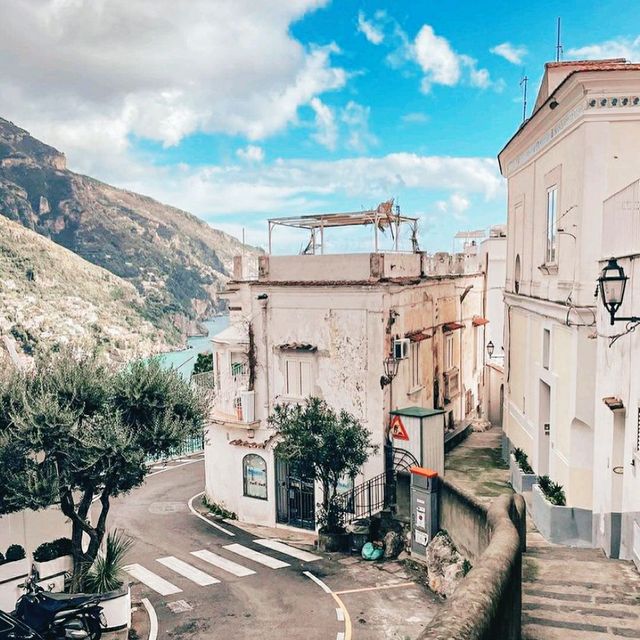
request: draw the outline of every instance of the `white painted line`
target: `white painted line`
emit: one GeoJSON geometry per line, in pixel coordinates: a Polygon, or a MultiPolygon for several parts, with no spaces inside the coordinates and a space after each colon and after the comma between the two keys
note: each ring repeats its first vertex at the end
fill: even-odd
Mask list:
{"type": "Polygon", "coordinates": [[[169,595],[181,592],[182,590],[163,578],[148,570],[144,567],[138,564],[132,564],[124,567],[123,569],[133,577],[161,595],[169,595]]]}
{"type": "Polygon", "coordinates": [[[147,598],[143,598],[141,601],[147,612],[149,617],[150,626],[148,640],[157,640],[158,630],[158,622],[157,615],[154,608],[150,602],[147,598]]]}
{"type": "Polygon", "coordinates": [[[345,640],[345,633],[343,632],[338,632],[336,638],[336,640],[345,640]]]}
{"type": "Polygon", "coordinates": [[[188,502],[188,506],[191,513],[205,522],[209,525],[234,538],[236,534],[215,523],[210,521],[196,510],[193,506],[193,500],[198,497],[204,494],[204,491],[203,491],[191,497],[188,502]]]}
{"type": "Polygon", "coordinates": [[[146,475],[149,477],[180,468],[181,467],[196,463],[202,461],[202,459],[192,460],[180,464],[172,466],[166,466],[158,471],[154,471],[146,475]]]}
{"type": "Polygon", "coordinates": [[[341,608],[336,608],[336,613],[337,619],[339,622],[343,622],[344,620],[344,614],[341,608]]]}
{"type": "Polygon", "coordinates": [[[331,589],[320,579],[310,572],[306,571],[302,573],[305,575],[317,584],[327,593],[332,593],[331,589]]]}
{"type": "Polygon", "coordinates": [[[221,569],[238,577],[243,577],[257,573],[250,569],[209,551],[207,550],[200,550],[191,552],[192,555],[221,569]]]}
{"type": "Polygon", "coordinates": [[[180,575],[192,581],[200,586],[206,586],[219,583],[220,581],[197,568],[179,559],[172,556],[157,559],[158,562],[171,569],[180,575]]]}
{"type": "Polygon", "coordinates": [[[239,544],[233,544],[222,547],[231,552],[273,569],[283,568],[289,566],[289,564],[281,561],[239,544]]]}
{"type": "Polygon", "coordinates": [[[321,557],[300,549],[295,548],[276,540],[268,539],[255,539],[254,542],[268,548],[286,555],[296,558],[305,562],[311,562],[321,560],[321,557]]]}

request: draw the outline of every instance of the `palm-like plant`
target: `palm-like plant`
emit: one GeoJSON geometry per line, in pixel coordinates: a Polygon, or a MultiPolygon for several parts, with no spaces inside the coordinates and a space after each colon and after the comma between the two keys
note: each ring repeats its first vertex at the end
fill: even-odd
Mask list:
{"type": "Polygon", "coordinates": [[[122,531],[117,529],[108,533],[104,547],[98,554],[92,566],[87,573],[85,583],[85,590],[90,593],[107,593],[121,588],[123,584],[122,576],[124,569],[126,556],[134,541],[122,531]]]}

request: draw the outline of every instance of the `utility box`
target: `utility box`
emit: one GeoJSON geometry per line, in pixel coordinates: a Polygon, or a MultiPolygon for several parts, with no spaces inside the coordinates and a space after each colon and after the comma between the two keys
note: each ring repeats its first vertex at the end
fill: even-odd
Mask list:
{"type": "Polygon", "coordinates": [[[426,557],[426,547],[439,530],[438,503],[438,472],[420,467],[411,467],[411,547],[412,555],[422,558],[426,557]]]}

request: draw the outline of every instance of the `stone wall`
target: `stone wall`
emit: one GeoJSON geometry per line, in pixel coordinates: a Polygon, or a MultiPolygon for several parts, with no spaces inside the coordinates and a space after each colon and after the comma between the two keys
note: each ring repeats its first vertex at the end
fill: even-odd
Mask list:
{"type": "Polygon", "coordinates": [[[526,523],[524,498],[519,494],[498,496],[488,509],[473,497],[441,479],[439,496],[440,528],[446,530],[461,552],[466,553],[474,566],[418,639],[422,640],[521,640],[521,557],[526,545],[526,523]]]}

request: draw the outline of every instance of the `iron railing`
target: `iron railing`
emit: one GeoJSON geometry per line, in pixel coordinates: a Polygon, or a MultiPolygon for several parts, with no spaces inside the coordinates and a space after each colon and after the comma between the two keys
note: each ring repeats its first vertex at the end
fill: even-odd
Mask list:
{"type": "Polygon", "coordinates": [[[345,524],[360,518],[369,517],[383,510],[387,505],[388,492],[386,479],[387,475],[385,472],[368,480],[337,496],[336,500],[343,515],[345,524]]]}
{"type": "Polygon", "coordinates": [[[168,460],[200,452],[204,450],[204,434],[200,434],[188,438],[179,446],[172,450],[167,455],[149,456],[147,458],[147,462],[151,463],[168,460]]]}

